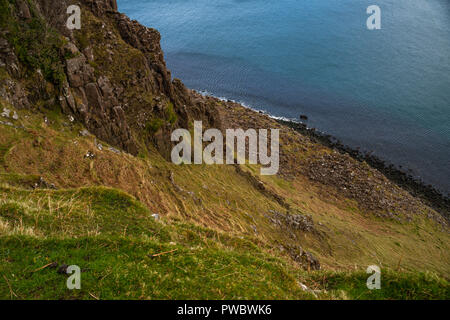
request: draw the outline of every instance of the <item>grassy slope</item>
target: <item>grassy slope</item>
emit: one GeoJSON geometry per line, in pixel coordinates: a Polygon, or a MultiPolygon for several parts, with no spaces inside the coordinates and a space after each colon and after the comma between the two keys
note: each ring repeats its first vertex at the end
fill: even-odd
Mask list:
{"type": "Polygon", "coordinates": [[[322,298],[444,298],[449,296],[448,282],[430,274],[406,274],[389,271],[383,277],[383,289],[376,292],[367,290],[364,285],[367,275],[362,272],[353,273],[305,272],[293,266],[281,258],[269,254],[263,246],[257,247],[252,239],[232,237],[222,233],[188,224],[155,222],[146,208],[130,196],[118,190],[101,187],[94,187],[75,190],[51,191],[25,191],[13,188],[1,188],[2,193],[8,194],[8,199],[3,199],[0,208],[2,220],[0,250],[2,262],[0,268],[4,280],[0,284],[0,298],[39,299],[229,299],[307,299],[315,297],[299,288],[299,281],[317,290],[315,296],[322,298]],[[69,291],[65,286],[67,276],[59,274],[52,268],[39,269],[51,262],[75,264],[82,268],[82,290],[69,291]],[[154,254],[177,250],[157,258],[150,257],[154,254]]]}
{"type": "MultiPolygon", "coordinates": [[[[1,241],[2,263],[1,272],[8,280],[14,293],[21,298],[88,298],[92,295],[103,298],[145,298],[149,299],[168,298],[255,298],[259,297],[282,298],[307,297],[298,287],[286,263],[263,252],[252,243],[243,239],[226,237],[209,230],[181,224],[165,225],[154,220],[146,208],[127,194],[114,189],[95,187],[85,189],[61,191],[25,191],[14,189],[1,189],[10,196],[0,206],[3,236],[1,241]],[[70,291],[65,288],[65,277],[50,268],[32,272],[52,261],[79,265],[83,270],[81,291],[70,291]],[[174,253],[155,258],[150,255],[175,249],[174,253]]],[[[5,280],[0,287],[0,296],[6,298],[11,294],[5,280]]]]}
{"type": "MultiPolygon", "coordinates": [[[[0,221],[0,298],[81,298],[85,299],[130,298],[156,299],[161,298],[264,298],[285,299],[320,298],[449,298],[448,282],[433,273],[423,274],[417,271],[429,270],[444,275],[448,268],[448,235],[428,220],[418,218],[410,223],[387,221],[364,215],[352,206],[350,201],[333,202],[320,196],[320,192],[306,180],[287,181],[275,177],[265,178],[266,187],[284,196],[294,212],[312,215],[321,236],[295,231],[296,240],[271,224],[264,215],[271,209],[285,212],[284,208],[272,198],[262,193],[231,166],[172,166],[152,151],[149,157],[137,158],[104,150],[95,149],[93,137],[78,137],[78,124],[69,125],[62,115],[47,110],[50,125],[43,124],[42,116],[20,111],[20,122],[27,130],[0,125],[1,174],[0,221]],[[305,272],[278,247],[282,244],[298,244],[318,257],[326,271],[305,272]],[[65,277],[50,268],[32,272],[52,261],[79,265],[83,270],[81,291],[68,291],[65,286],[65,277]],[[365,286],[365,268],[373,263],[383,267],[382,291],[369,291],[365,286]],[[62,190],[30,190],[30,186],[41,176],[62,190]],[[96,153],[94,161],[82,158],[89,149],[96,153]],[[174,253],[152,258],[148,255],[178,249],[174,253]],[[317,291],[314,295],[301,289],[300,282],[317,291]],[[151,216],[154,212],[162,215],[162,222],[155,222],[151,216]],[[119,188],[133,195],[104,187],[100,185],[119,188]]],[[[258,168],[245,166],[245,170],[254,171],[258,168]]]]}

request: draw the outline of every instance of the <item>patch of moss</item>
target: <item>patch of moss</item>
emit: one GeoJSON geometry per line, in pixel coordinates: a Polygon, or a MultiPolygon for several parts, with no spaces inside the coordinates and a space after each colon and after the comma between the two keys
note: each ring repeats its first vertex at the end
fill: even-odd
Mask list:
{"type": "Polygon", "coordinates": [[[164,124],[165,123],[163,119],[158,118],[154,118],[148,122],[146,126],[146,129],[149,133],[153,134],[157,132],[164,124]]]}
{"type": "Polygon", "coordinates": [[[30,21],[17,21],[13,14],[14,6],[10,5],[12,2],[5,0],[0,0],[0,6],[2,26],[9,31],[6,36],[7,40],[12,46],[20,62],[27,68],[29,73],[33,73],[40,69],[45,79],[59,88],[61,88],[66,79],[61,48],[65,45],[63,38],[57,34],[54,30],[50,29],[43,19],[42,19],[34,12],[34,8],[31,7],[33,16],[30,21]]]}
{"type": "Polygon", "coordinates": [[[171,102],[169,102],[166,109],[166,118],[169,123],[173,125],[174,124],[177,122],[178,118],[177,114],[175,113],[173,103],[171,102]]]}

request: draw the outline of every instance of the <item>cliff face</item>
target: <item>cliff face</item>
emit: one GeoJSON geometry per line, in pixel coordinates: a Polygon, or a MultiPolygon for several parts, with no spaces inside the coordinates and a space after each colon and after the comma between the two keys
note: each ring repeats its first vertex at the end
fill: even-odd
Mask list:
{"type": "Polygon", "coordinates": [[[0,0],[5,21],[2,25],[0,44],[0,60],[6,71],[0,84],[1,88],[0,97],[8,103],[18,108],[51,108],[58,106],[66,113],[84,124],[88,130],[100,138],[135,155],[149,143],[155,144],[164,156],[168,156],[170,149],[169,136],[174,127],[187,127],[192,117],[220,128],[214,104],[190,91],[178,80],[172,80],[170,72],[166,66],[160,44],[160,34],[156,30],[145,27],[118,12],[116,0],[97,0],[69,1],[36,0],[31,2],[17,0],[14,4],[6,0],[0,0]],[[81,30],[70,30],[65,26],[69,16],[66,11],[71,4],[81,4],[82,18],[81,30]],[[35,40],[40,41],[40,45],[31,44],[35,40]],[[34,56],[31,62],[28,56],[34,56]]]}

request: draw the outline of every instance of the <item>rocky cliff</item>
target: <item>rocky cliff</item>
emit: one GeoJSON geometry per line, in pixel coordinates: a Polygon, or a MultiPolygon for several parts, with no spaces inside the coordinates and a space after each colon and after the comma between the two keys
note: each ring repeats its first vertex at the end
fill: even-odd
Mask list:
{"type": "Polygon", "coordinates": [[[215,105],[188,90],[178,79],[173,80],[166,66],[160,44],[160,34],[155,30],[143,26],[117,11],[116,0],[53,1],[49,0],[26,1],[22,0],[13,1],[1,0],[3,19],[0,42],[0,62],[7,72],[1,82],[0,97],[17,108],[51,108],[58,106],[68,115],[83,123],[87,129],[101,139],[136,156],[149,143],[155,144],[163,155],[168,156],[170,131],[175,127],[187,127],[192,116],[218,127],[215,105]],[[72,4],[81,4],[82,26],[81,30],[70,30],[66,27],[67,9],[72,4]]]}

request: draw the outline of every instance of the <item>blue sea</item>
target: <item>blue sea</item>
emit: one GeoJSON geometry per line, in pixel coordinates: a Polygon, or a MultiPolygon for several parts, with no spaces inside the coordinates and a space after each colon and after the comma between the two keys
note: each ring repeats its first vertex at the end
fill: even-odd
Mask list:
{"type": "Polygon", "coordinates": [[[180,78],[188,87],[238,101],[255,109],[264,110],[273,115],[298,120],[301,113],[309,116],[308,126],[335,136],[348,145],[370,151],[381,158],[405,169],[410,169],[414,175],[435,186],[445,193],[450,193],[450,0],[444,0],[229,0],[118,0],[119,10],[147,26],[160,30],[167,64],[174,77],[180,78]],[[367,30],[367,7],[374,4],[381,8],[381,30],[367,30]]]}

